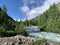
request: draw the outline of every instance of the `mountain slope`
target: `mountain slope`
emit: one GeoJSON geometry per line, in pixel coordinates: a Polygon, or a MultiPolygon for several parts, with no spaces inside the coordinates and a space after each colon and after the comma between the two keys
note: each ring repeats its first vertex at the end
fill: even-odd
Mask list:
{"type": "Polygon", "coordinates": [[[5,26],[5,29],[7,29],[7,30],[11,30],[12,28],[11,28],[13,26],[13,22],[15,21],[12,18],[8,16],[8,14],[2,10],[0,11],[0,25],[2,25],[5,26]],[[10,29],[6,28],[10,26],[10,29]],[[10,25],[11,25],[11,26],[10,25]]]}
{"type": "Polygon", "coordinates": [[[12,36],[15,33],[12,31],[15,30],[15,21],[12,18],[8,16],[8,14],[2,10],[0,7],[0,36],[8,36],[11,35],[11,33],[12,33],[12,36]],[[10,33],[10,34],[8,34],[8,32],[6,32],[12,30],[10,33]],[[13,33],[12,32],[13,32],[13,33]]]}
{"type": "MultiPolygon", "coordinates": [[[[38,17],[35,18],[35,22],[37,23],[34,24],[40,26],[41,29],[41,26],[44,30],[45,31],[49,32],[60,33],[60,12],[57,7],[56,4],[52,4],[54,5],[51,5],[49,9],[38,17]]],[[[33,19],[32,21],[34,21],[33,19]]]]}
{"type": "Polygon", "coordinates": [[[22,21],[20,22],[15,21],[9,16],[8,15],[5,11],[0,8],[0,36],[4,36],[2,37],[7,36],[14,36],[18,34],[20,34],[26,36],[28,35],[25,31],[23,22],[22,21]]]}

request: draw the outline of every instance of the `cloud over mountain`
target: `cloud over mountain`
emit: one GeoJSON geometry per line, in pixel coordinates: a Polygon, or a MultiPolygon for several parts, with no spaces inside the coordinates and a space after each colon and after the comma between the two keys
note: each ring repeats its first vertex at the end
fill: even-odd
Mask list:
{"type": "Polygon", "coordinates": [[[49,9],[50,5],[54,4],[52,3],[56,3],[60,2],[60,0],[24,0],[24,4],[21,8],[21,9],[23,12],[24,13],[25,13],[28,19],[28,20],[32,19],[41,14],[47,10],[49,9]]]}

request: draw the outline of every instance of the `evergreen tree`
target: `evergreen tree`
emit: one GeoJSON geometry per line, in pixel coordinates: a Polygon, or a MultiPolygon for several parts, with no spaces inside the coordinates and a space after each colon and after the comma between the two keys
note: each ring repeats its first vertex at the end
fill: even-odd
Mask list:
{"type": "MultiPolygon", "coordinates": [[[[57,33],[60,33],[60,12],[56,6],[55,2],[53,5],[51,5],[49,9],[45,12],[39,16],[35,18],[35,21],[38,20],[38,25],[40,25],[40,28],[44,29],[42,30],[44,31],[57,33]]],[[[32,19],[32,21],[33,21],[33,20],[32,19]]]]}

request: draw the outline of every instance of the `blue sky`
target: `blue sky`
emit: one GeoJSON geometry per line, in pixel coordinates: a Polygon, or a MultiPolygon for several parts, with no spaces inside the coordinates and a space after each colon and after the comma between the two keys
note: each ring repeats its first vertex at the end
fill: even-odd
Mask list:
{"type": "Polygon", "coordinates": [[[27,16],[29,20],[36,17],[37,16],[41,14],[47,10],[48,9],[50,8],[48,7],[54,3],[56,3],[60,2],[60,0],[0,0],[0,7],[3,7],[1,6],[5,4],[7,8],[7,12],[9,16],[13,18],[15,20],[19,20],[17,21],[21,20],[25,20],[26,18],[25,17],[27,16]]]}
{"type": "Polygon", "coordinates": [[[21,19],[25,18],[25,16],[21,10],[18,8],[21,7],[23,3],[22,4],[22,0],[0,0],[0,7],[3,7],[1,6],[5,4],[7,8],[7,12],[10,17],[17,19],[21,19]]]}

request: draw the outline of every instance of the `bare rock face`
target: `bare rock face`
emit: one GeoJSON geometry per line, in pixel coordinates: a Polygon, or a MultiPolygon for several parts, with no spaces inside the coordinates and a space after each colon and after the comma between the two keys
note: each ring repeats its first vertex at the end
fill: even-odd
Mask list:
{"type": "Polygon", "coordinates": [[[33,44],[37,39],[36,38],[26,37],[19,35],[12,37],[6,37],[0,38],[0,45],[33,45],[33,44]]]}

